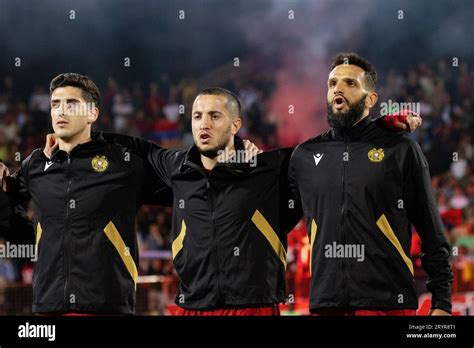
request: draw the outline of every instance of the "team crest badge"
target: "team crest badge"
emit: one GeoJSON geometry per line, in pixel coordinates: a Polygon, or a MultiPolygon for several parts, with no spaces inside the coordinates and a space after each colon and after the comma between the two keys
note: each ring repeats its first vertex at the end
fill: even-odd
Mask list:
{"type": "Polygon", "coordinates": [[[97,172],[103,172],[107,170],[108,166],[109,163],[107,158],[104,156],[100,156],[98,155],[93,158],[91,162],[92,166],[93,169],[97,172]]]}
{"type": "Polygon", "coordinates": [[[380,162],[383,160],[384,156],[384,152],[383,148],[378,149],[374,148],[368,152],[368,157],[371,162],[376,162],[374,163],[380,162]]]}

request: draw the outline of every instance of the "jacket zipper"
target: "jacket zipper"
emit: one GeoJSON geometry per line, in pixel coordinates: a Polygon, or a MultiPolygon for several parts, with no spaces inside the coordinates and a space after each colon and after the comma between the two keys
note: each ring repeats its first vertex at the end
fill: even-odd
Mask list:
{"type": "Polygon", "coordinates": [[[220,296],[219,277],[219,268],[217,250],[217,240],[215,224],[214,204],[213,199],[211,188],[210,177],[210,173],[207,179],[207,188],[209,200],[208,199],[210,213],[212,233],[212,243],[214,259],[214,264],[216,272],[216,286],[218,298],[218,301],[220,301],[221,295],[220,296]]]}
{"type": "MultiPolygon", "coordinates": [[[[345,171],[346,161],[344,157],[343,158],[341,184],[342,189],[341,190],[341,244],[344,245],[344,225],[345,203],[345,171]]],[[[342,275],[343,277],[342,281],[343,305],[347,305],[346,273],[345,261],[344,256],[341,260],[342,275]]],[[[346,135],[344,135],[344,139],[345,149],[343,155],[344,156],[348,155],[348,148],[349,148],[346,135]]]]}
{"type": "Polygon", "coordinates": [[[69,196],[71,181],[71,158],[69,153],[67,159],[68,164],[67,177],[68,183],[66,193],[66,228],[64,242],[64,266],[65,272],[64,295],[64,307],[66,311],[69,307],[67,299],[68,271],[69,262],[68,257],[68,244],[69,220],[69,196]]]}

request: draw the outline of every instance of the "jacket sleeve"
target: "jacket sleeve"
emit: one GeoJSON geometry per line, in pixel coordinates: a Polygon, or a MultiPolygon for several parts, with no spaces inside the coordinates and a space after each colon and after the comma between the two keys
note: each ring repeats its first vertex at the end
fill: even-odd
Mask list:
{"type": "Polygon", "coordinates": [[[34,244],[35,240],[34,225],[32,221],[28,219],[22,206],[18,205],[14,207],[11,206],[8,196],[3,190],[0,190],[0,238],[15,244],[34,244]]]}
{"type": "Polygon", "coordinates": [[[29,192],[28,183],[28,171],[31,155],[23,161],[19,169],[9,177],[7,178],[8,182],[8,195],[12,206],[15,206],[19,204],[22,204],[30,200],[31,197],[29,192]]]}
{"type": "Polygon", "coordinates": [[[174,156],[177,151],[165,149],[153,143],[141,138],[115,133],[102,133],[103,137],[109,142],[118,144],[129,149],[139,156],[145,159],[163,182],[170,186],[170,174],[172,170],[172,161],[174,156]]]}
{"type": "Polygon", "coordinates": [[[21,204],[28,202],[30,197],[27,185],[27,180],[26,175],[31,155],[22,164],[20,168],[12,176],[8,177],[8,194],[0,189],[0,237],[10,242],[20,244],[34,244],[35,239],[34,232],[34,225],[32,221],[27,218],[24,209],[21,204]]]}
{"type": "Polygon", "coordinates": [[[449,262],[450,248],[443,231],[443,225],[436,204],[432,188],[428,165],[420,147],[415,141],[410,141],[410,146],[408,150],[405,171],[407,174],[405,178],[404,193],[408,217],[410,221],[414,226],[422,241],[422,251],[421,256],[422,266],[428,276],[427,285],[428,290],[432,293],[432,309],[441,309],[451,313],[451,288],[453,276],[449,262]]]}
{"type": "Polygon", "coordinates": [[[173,193],[171,188],[160,179],[156,175],[153,168],[146,162],[145,175],[145,180],[142,189],[142,198],[141,203],[148,205],[154,205],[171,207],[173,204],[173,193]]]}
{"type": "Polygon", "coordinates": [[[300,194],[299,191],[295,176],[294,169],[291,164],[291,158],[295,148],[282,149],[284,152],[284,160],[282,164],[282,172],[281,170],[282,181],[284,185],[284,189],[282,189],[284,196],[281,200],[281,204],[284,204],[281,211],[286,211],[288,217],[286,223],[287,232],[290,232],[303,217],[303,213],[300,194]]]}
{"type": "Polygon", "coordinates": [[[6,193],[1,189],[0,190],[0,237],[5,239],[4,235],[10,228],[10,219],[12,215],[12,210],[10,204],[10,202],[6,193]]]}
{"type": "Polygon", "coordinates": [[[115,133],[103,133],[102,135],[108,142],[118,144],[140,157],[145,161],[145,170],[143,184],[143,198],[141,203],[150,205],[171,206],[173,202],[173,197],[170,185],[170,176],[172,165],[172,158],[175,151],[165,149],[153,143],[141,138],[115,133]]]}

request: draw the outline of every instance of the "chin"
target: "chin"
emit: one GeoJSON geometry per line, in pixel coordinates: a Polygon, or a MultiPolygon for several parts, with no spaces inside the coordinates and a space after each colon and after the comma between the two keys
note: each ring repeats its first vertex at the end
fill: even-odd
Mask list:
{"type": "Polygon", "coordinates": [[[59,138],[63,138],[68,136],[69,135],[65,132],[60,130],[55,130],[55,136],[59,138]]]}
{"type": "Polygon", "coordinates": [[[215,146],[211,144],[199,144],[198,147],[201,150],[206,151],[211,150],[215,148],[215,146]]]}
{"type": "Polygon", "coordinates": [[[206,152],[213,149],[211,148],[213,147],[205,146],[198,146],[198,150],[201,154],[206,152]]]}
{"type": "Polygon", "coordinates": [[[347,114],[348,110],[349,109],[345,107],[341,109],[339,109],[333,108],[333,113],[336,114],[342,115],[347,114]]]}
{"type": "Polygon", "coordinates": [[[66,139],[71,138],[72,135],[71,132],[69,132],[60,130],[56,132],[55,133],[56,137],[63,139],[66,139]]]}

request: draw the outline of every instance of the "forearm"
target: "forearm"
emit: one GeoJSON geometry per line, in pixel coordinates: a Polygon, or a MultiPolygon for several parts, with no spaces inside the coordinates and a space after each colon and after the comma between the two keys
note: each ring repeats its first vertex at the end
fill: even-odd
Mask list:
{"type": "Polygon", "coordinates": [[[441,309],[451,313],[451,291],[453,276],[449,262],[449,257],[450,251],[449,247],[446,243],[432,250],[423,253],[421,258],[423,268],[428,275],[427,288],[432,294],[432,309],[441,309]]]}
{"type": "Polygon", "coordinates": [[[104,138],[109,142],[118,144],[128,149],[140,157],[147,161],[150,167],[162,181],[169,185],[168,174],[169,159],[171,154],[176,153],[174,151],[163,148],[156,144],[141,138],[115,133],[103,133],[104,138]]]}
{"type": "Polygon", "coordinates": [[[432,190],[430,177],[427,168],[423,168],[419,173],[416,188],[417,193],[415,201],[416,205],[412,207],[416,212],[412,220],[417,231],[422,241],[422,254],[421,256],[422,266],[428,276],[427,285],[428,290],[432,293],[432,308],[441,309],[451,313],[451,289],[453,277],[449,261],[450,253],[450,247],[446,239],[442,222],[437,207],[432,190]]]}
{"type": "Polygon", "coordinates": [[[32,221],[27,218],[23,208],[20,205],[13,207],[7,194],[0,189],[0,238],[4,239],[12,243],[19,244],[34,244],[35,240],[34,233],[34,226],[32,221]]]}
{"type": "Polygon", "coordinates": [[[408,172],[404,186],[405,197],[404,198],[407,205],[407,212],[409,219],[414,226],[422,242],[421,258],[422,262],[422,266],[428,276],[427,287],[432,294],[432,307],[435,309],[440,309],[451,312],[451,289],[453,277],[449,261],[450,253],[450,247],[446,239],[444,231],[444,227],[439,214],[431,183],[431,178],[428,167],[428,164],[418,144],[413,142],[410,147],[407,156],[409,162],[407,162],[408,172]]]}
{"type": "Polygon", "coordinates": [[[0,188],[0,238],[5,238],[5,234],[9,231],[11,227],[10,225],[10,221],[12,214],[12,210],[10,205],[10,201],[7,194],[2,190],[0,188]]]}
{"type": "Polygon", "coordinates": [[[153,144],[152,143],[144,139],[136,137],[129,136],[124,134],[116,133],[106,133],[102,133],[102,134],[106,141],[111,143],[118,144],[124,147],[129,149],[135,153],[139,156],[146,159],[153,144]]]}

